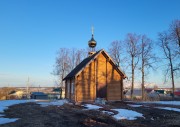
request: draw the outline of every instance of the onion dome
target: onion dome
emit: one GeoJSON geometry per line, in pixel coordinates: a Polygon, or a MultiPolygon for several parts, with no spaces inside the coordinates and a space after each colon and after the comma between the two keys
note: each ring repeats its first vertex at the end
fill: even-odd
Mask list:
{"type": "Polygon", "coordinates": [[[94,38],[93,33],[92,36],[91,40],[88,41],[88,44],[90,48],[94,48],[96,46],[96,42],[94,38]]]}
{"type": "Polygon", "coordinates": [[[94,38],[94,28],[92,26],[92,36],[91,40],[88,41],[88,44],[91,49],[92,47],[92,50],[95,48],[97,43],[94,38]]]}

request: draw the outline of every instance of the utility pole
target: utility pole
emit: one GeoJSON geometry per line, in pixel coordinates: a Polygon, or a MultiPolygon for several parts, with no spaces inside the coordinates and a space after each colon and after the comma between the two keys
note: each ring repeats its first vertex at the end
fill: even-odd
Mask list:
{"type": "Polygon", "coordinates": [[[26,94],[28,100],[29,97],[29,76],[28,79],[26,87],[26,94]]]}

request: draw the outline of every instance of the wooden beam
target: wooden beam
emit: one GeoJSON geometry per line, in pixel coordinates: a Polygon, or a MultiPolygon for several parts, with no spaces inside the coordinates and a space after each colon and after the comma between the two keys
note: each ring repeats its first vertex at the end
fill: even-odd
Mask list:
{"type": "Polygon", "coordinates": [[[65,80],[65,98],[67,98],[67,80],[65,80]]]}
{"type": "Polygon", "coordinates": [[[121,90],[122,95],[121,99],[122,101],[124,97],[123,86],[123,78],[121,76],[121,84],[122,92],[121,90]]]}
{"type": "Polygon", "coordinates": [[[75,102],[77,102],[77,87],[76,89],[77,85],[78,76],[74,78],[74,92],[75,98],[75,102]]]}
{"type": "Polygon", "coordinates": [[[71,87],[72,79],[70,79],[70,85],[69,83],[70,87],[69,85],[70,90],[69,97],[70,95],[69,99],[71,100],[71,87]]]}
{"type": "Polygon", "coordinates": [[[107,64],[109,60],[109,58],[106,58],[106,100],[108,100],[108,88],[107,75],[108,71],[107,64]]]}
{"type": "Polygon", "coordinates": [[[94,89],[94,95],[93,93],[94,97],[93,98],[95,101],[96,97],[96,59],[94,59],[94,87],[93,91],[94,89]]]}

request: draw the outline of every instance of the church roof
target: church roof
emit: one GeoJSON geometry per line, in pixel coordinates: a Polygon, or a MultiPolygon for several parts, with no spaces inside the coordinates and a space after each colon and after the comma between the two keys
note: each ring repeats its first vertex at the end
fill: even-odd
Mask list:
{"type": "Polygon", "coordinates": [[[111,59],[112,63],[116,66],[118,73],[120,73],[125,79],[126,77],[126,75],[121,71],[119,67],[118,68],[114,62],[106,52],[102,49],[98,51],[92,55],[86,58],[78,65],[62,80],[64,80],[75,77],[76,76],[81,72],[82,72],[85,67],[90,63],[92,62],[90,61],[93,61],[100,53],[104,52],[107,56],[108,57],[111,59]]]}

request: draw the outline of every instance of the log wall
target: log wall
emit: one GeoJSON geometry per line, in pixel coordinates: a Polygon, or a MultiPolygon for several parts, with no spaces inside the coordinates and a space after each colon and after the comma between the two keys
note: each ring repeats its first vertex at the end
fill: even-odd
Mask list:
{"type": "Polygon", "coordinates": [[[87,66],[86,66],[80,74],[76,77],[74,82],[75,84],[75,89],[74,87],[75,93],[75,95],[71,95],[71,99],[75,100],[77,102],[94,101],[97,96],[98,98],[97,92],[99,88],[97,87],[106,87],[105,95],[105,99],[106,99],[109,101],[114,101],[121,100],[122,98],[122,92],[123,94],[122,87],[123,84],[122,80],[123,80],[120,75],[115,68],[112,62],[113,61],[110,61],[108,57],[101,53],[101,54],[87,66]]]}
{"type": "Polygon", "coordinates": [[[122,98],[122,90],[121,85],[122,87],[121,79],[122,81],[120,74],[116,71],[118,70],[113,69],[115,68],[113,67],[111,62],[107,62],[107,73],[108,71],[107,75],[108,73],[107,78],[107,85],[108,83],[107,90],[107,100],[115,101],[123,99],[122,98]]]}
{"type": "Polygon", "coordinates": [[[94,101],[95,97],[95,63],[94,61],[87,66],[86,67],[80,74],[76,79],[76,101],[82,102],[83,101],[94,101]]]}

